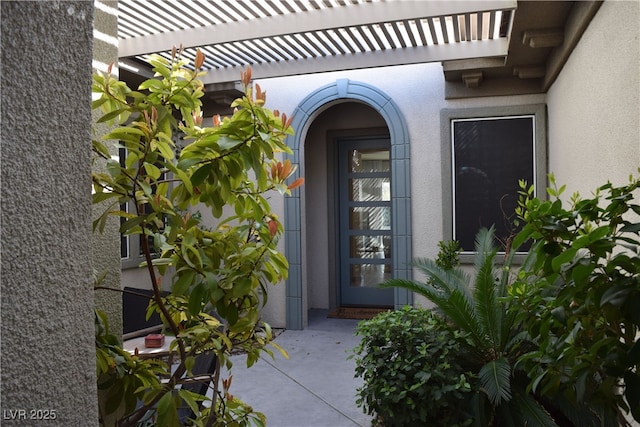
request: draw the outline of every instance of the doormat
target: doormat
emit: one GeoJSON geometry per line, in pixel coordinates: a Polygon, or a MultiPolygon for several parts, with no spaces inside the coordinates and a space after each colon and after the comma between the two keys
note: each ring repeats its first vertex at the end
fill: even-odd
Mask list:
{"type": "Polygon", "coordinates": [[[329,312],[327,318],[351,319],[362,320],[368,320],[383,312],[391,310],[388,308],[374,308],[352,307],[340,307],[329,312]]]}

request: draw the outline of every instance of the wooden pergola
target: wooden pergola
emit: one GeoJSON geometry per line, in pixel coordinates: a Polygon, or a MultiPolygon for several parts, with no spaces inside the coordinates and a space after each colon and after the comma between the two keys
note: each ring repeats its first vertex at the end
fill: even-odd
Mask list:
{"type": "Polygon", "coordinates": [[[434,62],[442,63],[448,98],[544,92],[550,86],[601,2],[488,0],[476,1],[392,0],[190,0],[173,1],[153,0],[119,0],[118,5],[119,62],[122,72],[148,78],[152,74],[144,59],[151,53],[169,56],[172,47],[182,45],[186,58],[194,58],[196,49],[201,49],[207,55],[204,67],[209,71],[203,80],[211,91],[226,90],[239,79],[240,71],[250,65],[255,79],[332,71],[434,62]]]}

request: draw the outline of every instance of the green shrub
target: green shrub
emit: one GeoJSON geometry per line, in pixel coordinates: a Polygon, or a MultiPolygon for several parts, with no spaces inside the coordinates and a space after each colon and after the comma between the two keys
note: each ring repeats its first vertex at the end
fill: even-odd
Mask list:
{"type": "Polygon", "coordinates": [[[630,412],[636,421],[640,421],[640,313],[640,230],[638,194],[640,187],[640,177],[631,177],[628,185],[616,186],[608,183],[596,189],[591,198],[583,198],[577,193],[569,198],[560,198],[565,187],[556,188],[554,177],[550,175],[549,201],[533,197],[533,190],[523,183],[517,214],[524,226],[514,243],[532,239],[531,261],[523,266],[518,280],[511,289],[510,308],[518,317],[519,326],[536,346],[535,350],[523,355],[517,363],[530,377],[530,388],[551,401],[567,400],[572,406],[581,405],[590,408],[592,414],[580,413],[581,425],[627,425],[620,414],[630,412]]]}
{"type": "Polygon", "coordinates": [[[450,427],[471,425],[471,415],[461,410],[471,397],[471,382],[476,380],[455,361],[461,359],[462,349],[457,338],[463,338],[452,332],[442,320],[423,308],[406,307],[401,310],[383,313],[370,320],[360,322],[355,333],[362,337],[360,344],[353,350],[356,363],[356,377],[364,378],[364,385],[358,389],[358,404],[366,413],[378,416],[373,425],[395,426],[434,425],[445,425],[450,427]]]}
{"type": "MultiPolygon", "coordinates": [[[[516,363],[523,352],[528,352],[529,348],[521,342],[523,338],[520,330],[515,323],[516,313],[509,309],[508,292],[515,277],[512,269],[513,251],[500,258],[495,243],[494,227],[481,229],[476,236],[474,269],[470,274],[459,266],[451,268],[441,260],[445,258],[455,261],[455,244],[440,244],[442,254],[436,261],[422,258],[416,259],[413,264],[427,279],[423,282],[400,279],[393,279],[383,283],[380,287],[401,287],[422,295],[436,305],[438,311],[455,332],[463,351],[457,361],[478,377],[478,381],[473,383],[472,398],[465,402],[465,409],[473,413],[473,427],[521,426],[558,427],[564,420],[564,414],[557,415],[556,401],[542,401],[527,388],[529,380],[516,363]]],[[[584,413],[587,409],[580,406],[577,410],[584,413]]]]}

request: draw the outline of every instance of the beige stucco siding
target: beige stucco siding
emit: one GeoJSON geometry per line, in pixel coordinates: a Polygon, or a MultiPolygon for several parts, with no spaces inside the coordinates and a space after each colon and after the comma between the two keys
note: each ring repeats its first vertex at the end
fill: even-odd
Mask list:
{"type": "MultiPolygon", "coordinates": [[[[437,63],[347,71],[267,79],[256,81],[267,93],[267,106],[291,115],[304,99],[322,87],[343,79],[360,82],[374,87],[392,99],[406,123],[410,140],[412,203],[413,256],[434,257],[437,253],[437,243],[444,238],[442,195],[443,180],[450,178],[442,176],[440,113],[442,109],[455,109],[537,104],[546,103],[548,108],[548,169],[555,174],[558,182],[567,185],[570,193],[577,190],[586,194],[605,181],[624,182],[640,165],[640,97],[639,79],[640,69],[639,14],[640,2],[605,1],[555,82],[547,94],[474,98],[448,101],[444,99],[444,78],[441,64],[437,63]]],[[[326,152],[317,147],[323,136],[310,133],[310,129],[294,129],[315,148],[300,146],[301,173],[307,180],[301,195],[303,308],[328,308],[330,304],[331,269],[323,255],[330,251],[327,226],[326,168],[319,163],[327,164],[326,152]],[[304,162],[314,162],[307,167],[304,162]]],[[[285,286],[272,287],[265,318],[275,326],[282,326],[286,323],[285,286]]],[[[349,127],[361,127],[363,122],[336,121],[323,123],[321,132],[349,127]]],[[[275,196],[272,200],[275,210],[284,218],[284,202],[275,196]]],[[[311,113],[310,124],[325,108],[311,113]]],[[[371,125],[378,126],[379,122],[371,118],[371,125]]]]}
{"type": "MultiPolygon", "coordinates": [[[[397,105],[407,124],[411,148],[411,159],[413,252],[415,256],[434,257],[437,253],[437,242],[443,238],[442,219],[442,189],[440,111],[444,108],[464,108],[544,103],[545,95],[485,98],[451,101],[444,100],[444,79],[440,63],[418,65],[391,67],[372,70],[359,70],[263,80],[258,83],[268,92],[267,102],[269,106],[290,114],[303,99],[321,87],[345,78],[374,86],[389,96],[397,105]]],[[[302,200],[303,230],[303,260],[307,260],[303,277],[303,298],[307,308],[329,308],[329,285],[332,281],[328,269],[324,260],[318,257],[323,253],[328,253],[331,248],[320,246],[328,244],[328,239],[314,237],[326,232],[325,226],[311,219],[320,212],[327,212],[327,199],[320,197],[315,189],[320,184],[311,181],[304,188],[302,200]]],[[[271,294],[267,318],[276,325],[284,322],[285,287],[277,287],[271,294]]],[[[327,158],[308,157],[309,147],[301,147],[301,158],[314,163],[327,162],[327,158]]],[[[328,178],[316,174],[308,175],[303,161],[301,165],[302,174],[308,181],[328,178]]],[[[295,129],[307,138],[308,129],[295,129]]],[[[344,128],[342,124],[335,122],[333,129],[344,128]]],[[[362,126],[357,123],[353,123],[354,129],[362,126]]]]}
{"type": "Polygon", "coordinates": [[[605,1],[587,29],[556,81],[549,90],[547,99],[549,114],[549,170],[554,173],[558,182],[567,184],[567,195],[577,191],[587,196],[597,187],[609,180],[619,184],[627,182],[629,175],[636,172],[640,164],[640,3],[636,1],[605,1]]]}

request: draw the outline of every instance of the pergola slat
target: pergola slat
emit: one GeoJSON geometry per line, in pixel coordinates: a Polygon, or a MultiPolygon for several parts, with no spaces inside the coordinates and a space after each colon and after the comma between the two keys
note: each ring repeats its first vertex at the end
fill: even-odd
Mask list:
{"type": "MultiPolygon", "coordinates": [[[[174,45],[181,44],[186,55],[194,56],[197,47],[208,55],[204,67],[216,68],[216,76],[224,75],[221,70],[250,66],[267,70],[276,70],[275,63],[286,62],[290,69],[300,68],[297,74],[307,71],[312,60],[323,59],[323,64],[339,64],[336,69],[367,68],[350,62],[357,58],[370,65],[373,57],[377,67],[389,63],[388,58],[402,57],[402,63],[424,62],[427,57],[435,61],[465,59],[467,50],[459,47],[461,43],[473,40],[497,57],[506,56],[506,49],[495,52],[496,46],[504,47],[507,34],[495,36],[508,28],[516,0],[457,1],[453,2],[435,1],[321,0],[219,0],[145,1],[119,0],[119,56],[141,58],[150,53],[159,53],[166,57],[174,45]],[[407,52],[416,52],[418,60],[404,58],[407,52]],[[503,19],[498,19],[498,12],[502,12],[503,19]],[[351,58],[345,62],[345,55],[351,58]]],[[[234,80],[239,75],[233,70],[234,80]]]]}
{"type": "Polygon", "coordinates": [[[439,43],[435,27],[435,24],[433,18],[429,17],[427,20],[431,36],[434,44],[439,44],[439,43]]]}
{"type": "MultiPolygon", "coordinates": [[[[333,7],[296,13],[288,13],[256,19],[234,21],[220,9],[215,17],[228,20],[216,24],[216,32],[207,26],[185,29],[159,29],[157,34],[150,34],[140,37],[122,39],[120,45],[120,55],[126,57],[161,51],[173,45],[178,39],[186,48],[241,40],[281,36],[286,28],[286,34],[290,34],[367,25],[398,22],[419,17],[430,17],[473,12],[480,4],[483,10],[507,10],[515,8],[516,0],[488,0],[483,2],[463,1],[448,2],[438,1],[429,1],[411,2],[405,1],[350,4],[340,7],[333,7]]],[[[288,4],[272,0],[263,3],[281,11],[288,4]]],[[[121,0],[121,8],[124,13],[128,4],[145,4],[127,0],[121,0]]],[[[182,2],[170,2],[176,8],[181,5],[185,7],[190,3],[182,2]]],[[[209,13],[214,14],[215,10],[208,6],[209,13]]],[[[200,2],[201,7],[206,7],[205,2],[200,2]]]]}

